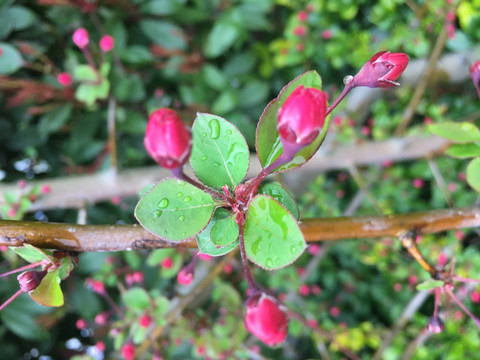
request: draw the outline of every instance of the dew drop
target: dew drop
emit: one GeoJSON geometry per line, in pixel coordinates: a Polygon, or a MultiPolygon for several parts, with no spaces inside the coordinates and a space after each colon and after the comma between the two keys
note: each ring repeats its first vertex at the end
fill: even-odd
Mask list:
{"type": "Polygon", "coordinates": [[[183,231],[182,236],[186,236],[186,232],[184,232],[183,231]]]}
{"type": "Polygon", "coordinates": [[[229,141],[230,137],[229,139],[229,136],[226,136],[224,137],[226,141],[229,141]]]}
{"type": "Polygon", "coordinates": [[[178,192],[177,195],[177,197],[182,197],[183,195],[183,193],[182,192],[178,192]]]}
{"type": "Polygon", "coordinates": [[[275,264],[278,265],[280,264],[280,258],[277,257],[275,260],[275,264]]]}
{"type": "Polygon", "coordinates": [[[267,258],[265,263],[266,267],[272,268],[271,267],[273,266],[273,262],[271,258],[267,258]]]}
{"type": "Polygon", "coordinates": [[[202,162],[203,161],[207,160],[207,156],[205,155],[201,157],[202,162]]]}
{"type": "Polygon", "coordinates": [[[218,120],[217,119],[213,119],[209,121],[210,134],[211,138],[215,140],[219,138],[220,134],[220,125],[218,120]]]}
{"type": "Polygon", "coordinates": [[[180,221],[184,221],[185,220],[185,216],[181,215],[182,216],[179,216],[178,220],[180,221]]]}
{"type": "Polygon", "coordinates": [[[262,239],[260,236],[252,245],[251,250],[254,255],[257,255],[260,251],[261,243],[262,239]]]}
{"type": "Polygon", "coordinates": [[[345,86],[346,85],[352,81],[353,80],[353,76],[351,75],[347,75],[343,78],[343,82],[345,86]]]}
{"type": "Polygon", "coordinates": [[[232,131],[230,130],[226,130],[226,134],[229,135],[233,134],[232,133],[232,131]]]}
{"type": "Polygon", "coordinates": [[[160,208],[166,208],[168,206],[169,202],[170,201],[166,198],[163,198],[163,199],[159,201],[158,206],[160,208]]]}
{"type": "Polygon", "coordinates": [[[297,247],[295,246],[291,246],[290,251],[292,255],[296,254],[297,252],[297,247]]]}
{"type": "Polygon", "coordinates": [[[204,137],[206,137],[208,135],[207,132],[203,132],[202,135],[204,137]]]}
{"type": "Polygon", "coordinates": [[[187,183],[186,182],[182,180],[178,180],[177,183],[179,186],[183,186],[187,183]]]}
{"type": "Polygon", "coordinates": [[[162,214],[163,212],[160,210],[155,210],[153,213],[153,217],[155,218],[159,218],[162,214]]]}
{"type": "Polygon", "coordinates": [[[187,196],[183,199],[185,203],[186,202],[190,202],[191,201],[191,197],[187,196]]]}

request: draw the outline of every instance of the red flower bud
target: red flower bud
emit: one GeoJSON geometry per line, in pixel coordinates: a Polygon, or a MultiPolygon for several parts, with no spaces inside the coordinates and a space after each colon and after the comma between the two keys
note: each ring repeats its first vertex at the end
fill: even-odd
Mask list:
{"type": "Polygon", "coordinates": [[[443,332],[444,328],[444,324],[442,320],[438,315],[433,315],[429,320],[427,327],[427,329],[429,332],[437,334],[443,332]]]}
{"type": "Polygon", "coordinates": [[[364,86],[372,88],[379,87],[392,87],[400,85],[395,80],[400,76],[408,64],[409,58],[405,53],[391,53],[387,51],[381,51],[374,55],[361,69],[354,77],[352,80],[354,86],[364,86]]]}
{"type": "Polygon", "coordinates": [[[480,88],[479,84],[480,80],[480,61],[476,61],[475,63],[471,65],[470,70],[470,76],[475,87],[480,98],[480,88]]]}
{"type": "Polygon", "coordinates": [[[86,48],[89,42],[89,36],[88,31],[84,28],[78,28],[73,34],[72,39],[76,46],[77,46],[81,49],[86,48]]]}
{"type": "Polygon", "coordinates": [[[58,83],[65,87],[71,86],[72,83],[72,79],[69,73],[63,72],[57,75],[57,79],[58,83]]]}
{"type": "Polygon", "coordinates": [[[265,293],[260,293],[249,298],[246,303],[246,308],[244,322],[246,329],[267,345],[275,345],[285,340],[288,330],[288,324],[289,320],[286,313],[276,299],[265,293]]]}
{"type": "Polygon", "coordinates": [[[187,130],[175,111],[167,108],[162,108],[154,112],[150,115],[146,131],[144,142],[145,147],[150,156],[161,166],[170,169],[174,169],[180,167],[187,161],[190,154],[192,145],[190,132],[187,130]]]}
{"type": "Polygon", "coordinates": [[[193,272],[186,267],[186,268],[183,268],[177,275],[177,282],[181,285],[189,285],[192,281],[194,277],[194,276],[193,272]]]}
{"type": "Polygon", "coordinates": [[[143,314],[139,320],[139,325],[144,328],[148,328],[149,327],[151,323],[151,319],[150,316],[149,316],[145,314],[144,316],[143,314]]]}
{"type": "Polygon", "coordinates": [[[326,104],[327,98],[325,93],[314,88],[305,88],[302,84],[292,92],[283,105],[278,114],[278,129],[282,142],[293,143],[300,145],[309,145],[319,134],[324,124],[326,113],[326,104]]]}
{"type": "Polygon", "coordinates": [[[48,271],[35,271],[32,270],[24,272],[17,276],[17,280],[19,281],[20,289],[24,292],[28,292],[32,291],[38,287],[43,279],[46,275],[48,271]]]}
{"type": "Polygon", "coordinates": [[[108,52],[110,51],[114,48],[114,44],[115,42],[113,37],[109,35],[104,35],[100,40],[99,45],[102,51],[104,52],[108,52]]]}
{"type": "Polygon", "coordinates": [[[127,342],[122,346],[121,351],[122,355],[125,360],[133,360],[135,357],[135,347],[133,343],[131,342],[127,342]]]}

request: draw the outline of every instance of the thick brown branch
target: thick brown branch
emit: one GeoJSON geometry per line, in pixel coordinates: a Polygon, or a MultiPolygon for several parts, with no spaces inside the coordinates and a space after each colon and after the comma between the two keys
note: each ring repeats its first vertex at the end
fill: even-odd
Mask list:
{"type": "MultiPolygon", "coordinates": [[[[180,243],[176,243],[163,240],[150,233],[138,225],[81,225],[31,222],[0,220],[0,246],[21,246],[25,243],[41,248],[83,252],[108,251],[121,251],[128,250],[178,247],[187,248],[195,248],[197,243],[193,240],[180,243]]],[[[433,233],[447,230],[480,226],[480,207],[437,210],[397,215],[364,217],[346,217],[315,219],[304,220],[300,225],[307,242],[330,241],[348,239],[370,238],[388,236],[397,237],[406,231],[412,230],[419,234],[428,233],[433,233]]]]}

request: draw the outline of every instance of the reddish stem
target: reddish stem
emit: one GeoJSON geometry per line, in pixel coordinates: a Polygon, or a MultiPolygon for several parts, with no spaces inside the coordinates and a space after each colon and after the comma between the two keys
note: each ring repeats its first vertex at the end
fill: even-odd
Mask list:
{"type": "Polygon", "coordinates": [[[30,264],[26,265],[22,267],[0,274],[0,278],[8,276],[15,273],[34,268],[43,264],[43,260],[30,264]]]}
{"type": "Polygon", "coordinates": [[[346,84],[342,92],[341,93],[335,100],[332,104],[332,105],[327,108],[326,115],[327,116],[333,111],[344,98],[355,86],[353,84],[353,80],[350,81],[350,82],[346,84]]]}
{"type": "Polygon", "coordinates": [[[0,311],[1,311],[16,298],[20,295],[21,295],[23,291],[20,289],[13,295],[8,299],[1,305],[0,306],[0,311]]]}

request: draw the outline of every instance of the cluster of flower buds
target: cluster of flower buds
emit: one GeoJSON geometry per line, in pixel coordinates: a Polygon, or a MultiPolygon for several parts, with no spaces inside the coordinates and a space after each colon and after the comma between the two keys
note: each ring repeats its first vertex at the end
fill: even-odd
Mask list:
{"type": "MultiPolygon", "coordinates": [[[[83,50],[86,49],[90,41],[89,35],[88,31],[84,28],[79,28],[73,33],[72,40],[76,46],[83,50]]],[[[99,46],[102,52],[107,52],[111,51],[114,47],[114,39],[111,35],[106,35],[101,38],[99,42],[99,46]]]]}

